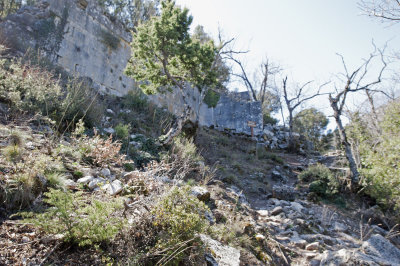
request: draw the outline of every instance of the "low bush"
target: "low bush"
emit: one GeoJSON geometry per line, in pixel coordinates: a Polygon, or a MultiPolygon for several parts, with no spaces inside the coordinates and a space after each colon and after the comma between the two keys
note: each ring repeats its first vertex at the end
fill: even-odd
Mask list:
{"type": "Polygon", "coordinates": [[[200,241],[196,238],[198,233],[204,232],[208,224],[204,217],[205,212],[210,212],[207,206],[190,193],[190,187],[189,186],[181,188],[174,187],[157,203],[153,211],[155,217],[154,224],[156,227],[160,227],[163,231],[156,245],[157,250],[164,250],[163,258],[161,260],[165,263],[168,261],[175,265],[177,265],[184,255],[191,251],[195,245],[194,243],[200,241]]]}
{"type": "Polygon", "coordinates": [[[268,159],[280,164],[283,164],[284,162],[284,160],[279,156],[271,152],[267,152],[264,148],[258,155],[258,159],[268,159]]]}
{"type": "Polygon", "coordinates": [[[263,116],[263,124],[265,125],[269,124],[272,125],[276,125],[279,121],[278,119],[274,118],[268,113],[264,113],[263,116]]]}
{"type": "Polygon", "coordinates": [[[338,193],[340,188],[340,183],[337,177],[325,166],[321,164],[317,164],[309,167],[299,175],[299,180],[305,182],[310,183],[309,188],[310,192],[316,193],[319,197],[327,197],[332,196],[338,193]]]}
{"type": "Polygon", "coordinates": [[[87,83],[79,79],[72,79],[62,80],[51,72],[43,68],[28,62],[16,61],[0,60],[0,101],[6,103],[10,106],[13,115],[17,115],[21,113],[39,114],[50,118],[55,121],[56,129],[61,132],[73,129],[75,124],[79,119],[83,118],[86,124],[91,127],[100,123],[102,116],[104,112],[104,108],[94,91],[89,87],[87,83]]]}
{"type": "Polygon", "coordinates": [[[128,136],[129,138],[130,125],[126,124],[119,123],[115,128],[115,134],[118,139],[123,140],[127,140],[128,136]]]}
{"type": "Polygon", "coordinates": [[[103,167],[113,164],[123,165],[125,157],[119,153],[121,148],[121,143],[117,142],[113,142],[111,134],[108,139],[103,139],[96,132],[93,138],[84,137],[77,139],[77,143],[80,147],[81,152],[85,161],[93,165],[103,167]]]}
{"type": "Polygon", "coordinates": [[[31,223],[38,227],[47,233],[52,234],[63,234],[63,241],[77,244],[81,246],[89,245],[112,241],[118,232],[124,227],[125,221],[120,215],[113,215],[116,211],[122,208],[122,203],[115,201],[104,202],[93,199],[92,198],[88,204],[80,192],[75,193],[68,191],[63,191],[54,189],[50,189],[50,191],[45,193],[45,197],[44,202],[51,206],[41,213],[37,213],[29,212],[20,214],[25,218],[25,222],[31,223]]]}
{"type": "Polygon", "coordinates": [[[209,108],[214,108],[216,107],[218,103],[220,98],[220,94],[217,92],[211,89],[208,89],[204,97],[204,103],[206,103],[209,108]]]}

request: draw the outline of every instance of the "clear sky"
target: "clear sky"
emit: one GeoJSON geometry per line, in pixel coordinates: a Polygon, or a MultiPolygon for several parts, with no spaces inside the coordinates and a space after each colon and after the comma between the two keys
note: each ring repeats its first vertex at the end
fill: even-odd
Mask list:
{"type": "MultiPolygon", "coordinates": [[[[282,65],[290,79],[303,83],[310,80],[316,80],[317,84],[332,79],[332,75],[342,71],[343,69],[340,59],[335,53],[341,53],[345,58],[349,68],[360,66],[362,58],[367,57],[372,50],[371,42],[373,38],[378,47],[390,40],[388,50],[400,49],[400,25],[393,25],[383,24],[376,20],[363,15],[357,5],[358,0],[247,0],[176,0],[177,4],[189,8],[194,18],[193,27],[199,24],[204,26],[205,30],[213,36],[217,35],[219,26],[227,38],[236,37],[236,48],[250,51],[244,58],[250,72],[258,66],[266,55],[282,65]]],[[[322,100],[323,104],[318,104],[323,108],[327,106],[327,101],[322,100]]]]}

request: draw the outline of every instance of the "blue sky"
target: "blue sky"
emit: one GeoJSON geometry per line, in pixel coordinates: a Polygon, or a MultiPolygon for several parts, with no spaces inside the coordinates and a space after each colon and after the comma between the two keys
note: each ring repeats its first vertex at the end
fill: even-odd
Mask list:
{"type": "MultiPolygon", "coordinates": [[[[350,70],[360,65],[362,59],[367,57],[372,50],[372,38],[378,47],[390,40],[387,51],[400,50],[400,25],[389,25],[363,15],[357,5],[358,0],[251,0],[247,1],[239,0],[176,0],[177,4],[187,7],[194,18],[193,27],[199,24],[204,26],[205,30],[215,37],[220,26],[227,39],[231,37],[236,37],[236,48],[251,51],[242,58],[246,63],[249,72],[255,69],[266,55],[281,65],[284,69],[290,80],[302,83],[311,80],[315,80],[317,84],[334,79],[333,75],[343,71],[342,63],[336,53],[343,54],[350,70]]],[[[309,103],[329,113],[329,107],[326,98],[309,103]]]]}
{"type": "Polygon", "coordinates": [[[350,65],[358,65],[361,58],[366,57],[372,49],[371,40],[374,39],[378,46],[390,40],[390,47],[400,47],[399,25],[390,26],[362,15],[355,0],[252,0],[248,1],[238,0],[176,0],[178,4],[189,8],[194,18],[194,25],[200,24],[204,26],[207,32],[216,35],[219,25],[227,38],[236,37],[237,48],[249,49],[250,53],[246,56],[250,68],[254,67],[267,55],[279,62],[297,78],[307,80],[324,77],[341,70],[341,65],[336,53],[342,53],[350,65]]]}

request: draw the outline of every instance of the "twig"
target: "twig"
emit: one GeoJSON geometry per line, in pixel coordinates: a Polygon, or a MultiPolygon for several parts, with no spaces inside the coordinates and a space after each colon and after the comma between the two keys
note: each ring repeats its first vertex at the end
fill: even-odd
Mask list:
{"type": "Polygon", "coordinates": [[[53,248],[53,249],[49,251],[45,257],[41,262],[39,265],[40,266],[42,266],[47,260],[52,253],[60,246],[62,242],[60,242],[54,247],[53,248]]]}

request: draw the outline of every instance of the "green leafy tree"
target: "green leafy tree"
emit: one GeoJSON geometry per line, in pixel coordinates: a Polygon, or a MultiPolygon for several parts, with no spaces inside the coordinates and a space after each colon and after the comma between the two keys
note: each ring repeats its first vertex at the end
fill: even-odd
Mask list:
{"type": "Polygon", "coordinates": [[[32,5],[37,1],[35,0],[0,0],[0,18],[4,18],[5,17],[9,14],[13,13],[24,5],[32,5]]]}
{"type": "Polygon", "coordinates": [[[161,1],[157,0],[97,0],[100,6],[104,7],[112,17],[117,19],[123,23],[129,29],[134,30],[135,28],[140,22],[149,20],[153,16],[159,15],[159,11],[158,7],[161,1]]]}
{"type": "Polygon", "coordinates": [[[151,18],[150,20],[138,26],[137,30],[133,35],[133,40],[131,44],[132,50],[132,56],[128,63],[126,70],[126,74],[132,77],[139,82],[139,87],[147,94],[165,93],[172,90],[173,87],[178,88],[181,93],[184,103],[184,110],[181,116],[177,119],[175,124],[167,134],[161,139],[161,143],[166,144],[171,142],[173,138],[181,132],[184,123],[188,120],[192,110],[187,101],[187,85],[190,84],[198,88],[203,98],[207,86],[212,86],[218,83],[215,71],[213,71],[214,62],[217,55],[218,51],[213,42],[203,43],[189,35],[189,28],[193,20],[192,16],[189,15],[189,10],[176,6],[174,1],[170,0],[166,0],[161,3],[162,7],[160,16],[151,18]]]}
{"type": "Polygon", "coordinates": [[[314,108],[309,108],[301,111],[294,116],[294,131],[300,133],[305,136],[308,140],[312,142],[317,149],[320,149],[322,144],[321,141],[321,137],[323,132],[326,128],[329,122],[325,114],[321,112],[314,108]]]}
{"type": "Polygon", "coordinates": [[[398,210],[400,206],[400,168],[399,164],[400,160],[400,102],[396,101],[387,105],[383,110],[384,114],[379,117],[379,131],[375,130],[375,127],[371,126],[372,115],[369,113],[357,114],[353,115],[351,122],[346,128],[351,143],[352,143],[354,152],[359,163],[362,183],[365,192],[377,200],[377,202],[386,208],[394,208],[398,210]]]}
{"type": "MultiPolygon", "coordinates": [[[[226,86],[230,79],[230,74],[231,70],[229,66],[225,62],[220,54],[217,55],[215,59],[214,64],[214,70],[216,73],[218,83],[216,84],[214,89],[218,89],[216,90],[220,92],[223,91],[227,91],[226,86]]],[[[206,33],[203,26],[199,25],[194,29],[194,31],[192,37],[194,40],[198,40],[200,43],[205,44],[209,42],[213,42],[214,41],[210,35],[206,33]]],[[[219,45],[223,45],[222,43],[219,45]]]]}

